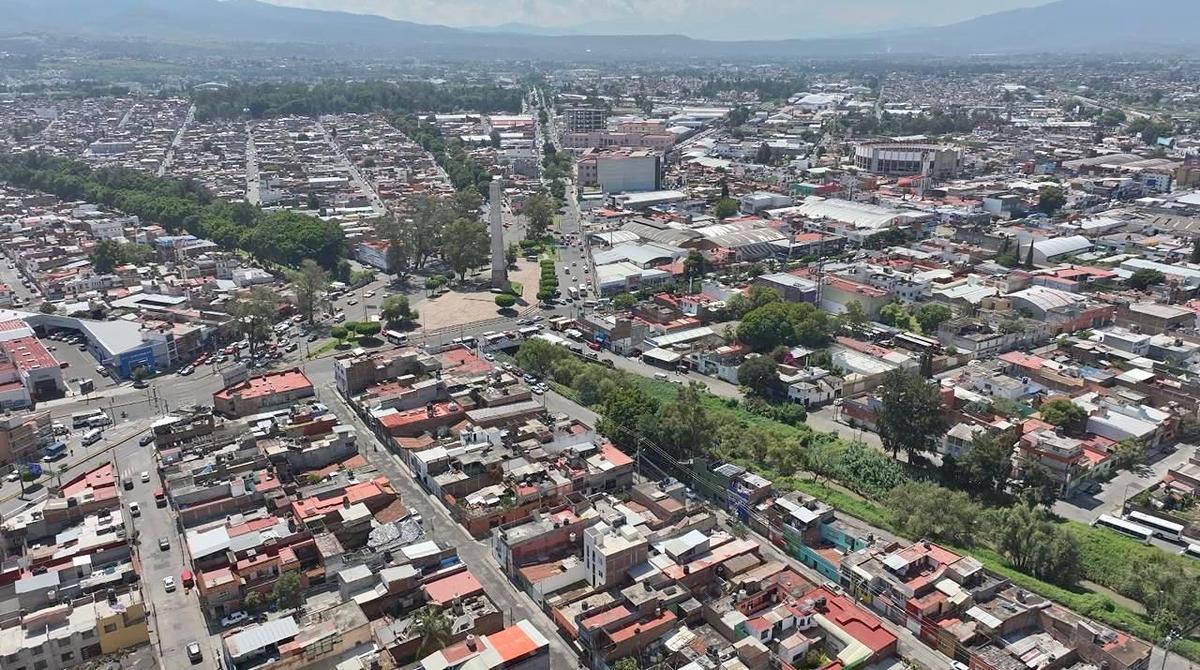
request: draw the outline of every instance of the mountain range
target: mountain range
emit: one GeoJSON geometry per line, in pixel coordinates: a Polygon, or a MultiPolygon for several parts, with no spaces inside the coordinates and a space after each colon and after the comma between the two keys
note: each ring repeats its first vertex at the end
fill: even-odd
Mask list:
{"type": "Polygon", "coordinates": [[[1071,52],[1200,51],[1200,0],[1148,0],[1134,7],[1125,0],[1059,0],[1043,6],[995,13],[947,26],[880,33],[853,38],[738,41],[701,40],[675,34],[635,35],[550,34],[560,32],[522,24],[466,29],[393,20],[376,16],[278,6],[251,0],[0,0],[0,35],[31,33],[202,45],[249,43],[335,47],[348,55],[370,54],[437,58],[619,60],[676,59],[771,59],[861,56],[884,54],[938,54],[1071,52]]]}

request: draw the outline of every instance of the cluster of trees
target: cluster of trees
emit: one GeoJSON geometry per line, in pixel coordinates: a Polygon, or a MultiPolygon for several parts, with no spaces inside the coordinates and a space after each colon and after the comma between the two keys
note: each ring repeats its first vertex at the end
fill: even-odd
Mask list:
{"type": "Polygon", "coordinates": [[[909,115],[884,112],[877,117],[872,113],[857,114],[846,117],[844,122],[858,135],[914,135],[918,134],[939,135],[971,132],[981,123],[990,121],[991,117],[985,114],[970,115],[961,111],[949,112],[935,110],[929,113],[909,115]]]}
{"type": "Polygon", "coordinates": [[[1055,185],[1048,185],[1040,187],[1039,192],[1037,206],[1038,211],[1048,216],[1052,216],[1059,211],[1062,207],[1066,205],[1066,196],[1062,187],[1055,185]]]}
{"type": "Polygon", "coordinates": [[[1176,131],[1174,125],[1168,121],[1147,117],[1139,117],[1128,124],[1127,131],[1133,135],[1137,135],[1146,145],[1154,145],[1160,137],[1173,137],[1176,131]]]}
{"type": "Polygon", "coordinates": [[[914,311],[909,311],[908,307],[897,301],[886,305],[881,309],[879,319],[881,323],[918,333],[936,333],[938,326],[952,317],[954,313],[947,307],[937,303],[924,303],[914,311]]]}
{"type": "Polygon", "coordinates": [[[304,82],[237,84],[219,90],[196,90],[193,95],[197,119],[234,118],[246,116],[257,119],[293,115],[319,116],[324,114],[386,112],[443,112],[467,110],[485,113],[498,112],[515,112],[521,109],[522,89],[495,86],[434,84],[426,81],[406,81],[401,83],[381,81],[354,82],[329,80],[312,84],[304,82]]]}
{"type": "Polygon", "coordinates": [[[705,81],[695,93],[705,98],[715,98],[727,93],[741,94],[746,93],[755,93],[761,101],[785,101],[794,94],[807,90],[807,84],[805,78],[792,76],[776,78],[744,78],[739,76],[735,78],[721,77],[711,77],[705,81]]]}
{"type": "Polygon", "coordinates": [[[461,140],[457,138],[447,140],[442,137],[432,117],[423,120],[413,115],[396,113],[389,115],[389,122],[415,142],[431,153],[435,160],[446,172],[455,189],[464,189],[474,186],[479,193],[488,193],[487,185],[491,180],[491,176],[487,169],[468,154],[461,140]]]}
{"type": "Polygon", "coordinates": [[[45,191],[67,200],[85,200],[160,224],[173,233],[186,232],[209,239],[224,248],[244,250],[265,261],[295,267],[304,259],[313,259],[324,268],[334,268],[345,253],[342,229],[335,223],[287,211],[268,212],[247,203],[234,203],[214,197],[196,181],[161,178],[125,168],[92,169],[81,162],[29,153],[0,157],[0,179],[17,186],[45,191]]]}
{"type": "Polygon", "coordinates": [[[262,346],[269,340],[279,305],[279,299],[276,293],[267,287],[259,286],[253,288],[245,295],[229,303],[227,310],[237,327],[238,334],[248,341],[251,358],[257,356],[262,346]]]}
{"type": "Polygon", "coordinates": [[[110,273],[116,267],[122,265],[143,265],[155,259],[155,253],[152,247],[138,243],[123,243],[113,240],[106,239],[98,241],[89,257],[93,270],[101,274],[110,273]]]}
{"type": "Polygon", "coordinates": [[[1081,575],[1080,547],[1077,540],[1067,528],[1055,522],[1047,511],[1026,501],[1009,507],[986,510],[964,492],[946,489],[931,482],[910,482],[894,488],[886,498],[897,528],[910,537],[931,539],[963,547],[987,545],[1003,556],[1011,567],[1042,580],[1068,587],[1074,585],[1081,575]]]}
{"type": "Polygon", "coordinates": [[[417,202],[410,219],[402,220],[391,215],[378,223],[376,230],[377,235],[388,243],[388,262],[398,280],[404,280],[413,272],[424,268],[431,258],[440,257],[454,273],[462,277],[470,270],[486,263],[489,259],[490,241],[487,228],[478,215],[482,201],[476,189],[468,188],[447,199],[426,198],[417,202]]]}
{"type": "Polygon", "coordinates": [[[373,338],[381,332],[383,326],[378,322],[357,322],[349,321],[331,329],[330,335],[340,341],[358,338],[373,338]]]}
{"type": "Polygon", "coordinates": [[[558,182],[571,174],[571,165],[572,157],[569,151],[557,151],[552,143],[546,142],[543,147],[544,152],[543,161],[543,177],[554,182],[558,182]]]}
{"type": "Polygon", "coordinates": [[[315,315],[318,309],[327,303],[327,292],[329,284],[329,274],[315,262],[310,259],[306,259],[301,262],[299,269],[290,274],[291,283],[295,297],[296,307],[303,319],[310,324],[314,321],[315,315]]]}
{"type": "Polygon", "coordinates": [[[1144,268],[1136,271],[1133,274],[1127,281],[1128,285],[1135,290],[1144,291],[1155,285],[1159,285],[1165,282],[1165,275],[1161,272],[1157,270],[1149,268],[1144,268]]]}
{"type": "Polygon", "coordinates": [[[808,303],[783,302],[775,290],[755,286],[747,299],[731,300],[727,308],[736,312],[747,306],[737,330],[738,339],[760,353],[770,352],[781,346],[795,346],[820,347],[828,343],[830,334],[835,324],[825,312],[808,303]]]}

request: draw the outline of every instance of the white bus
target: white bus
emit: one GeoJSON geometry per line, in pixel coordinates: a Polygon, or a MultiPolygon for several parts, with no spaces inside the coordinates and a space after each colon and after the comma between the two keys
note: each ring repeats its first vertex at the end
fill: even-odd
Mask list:
{"type": "Polygon", "coordinates": [[[1103,527],[1125,535],[1148,545],[1154,534],[1152,530],[1144,526],[1124,520],[1120,518],[1102,513],[1091,525],[1098,527],[1103,527]]]}
{"type": "Polygon", "coordinates": [[[75,430],[89,426],[94,418],[101,417],[107,418],[102,410],[96,409],[72,414],[72,426],[75,430]]]}
{"type": "Polygon", "coordinates": [[[1126,520],[1149,528],[1160,538],[1174,542],[1179,542],[1181,538],[1184,526],[1170,521],[1137,511],[1132,511],[1125,515],[1126,520]]]}
{"type": "Polygon", "coordinates": [[[93,428],[85,433],[81,439],[82,446],[89,446],[100,440],[103,434],[101,430],[97,428],[93,428]]]}
{"type": "Polygon", "coordinates": [[[573,286],[568,286],[568,294],[570,298],[574,300],[579,298],[579,291],[577,287],[573,286]]]}
{"type": "Polygon", "coordinates": [[[1186,548],[1181,551],[1179,555],[1195,559],[1200,561],[1200,544],[1189,544],[1186,548]]]}
{"type": "Polygon", "coordinates": [[[408,335],[394,330],[385,330],[384,335],[385,339],[390,342],[397,345],[404,345],[408,343],[408,335]]]}

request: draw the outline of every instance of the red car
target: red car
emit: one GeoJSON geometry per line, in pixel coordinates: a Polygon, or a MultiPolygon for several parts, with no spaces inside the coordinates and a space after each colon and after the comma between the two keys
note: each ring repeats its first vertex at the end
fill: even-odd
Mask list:
{"type": "Polygon", "coordinates": [[[587,345],[590,349],[597,351],[599,351],[601,348],[600,344],[596,342],[588,342],[587,345]]]}

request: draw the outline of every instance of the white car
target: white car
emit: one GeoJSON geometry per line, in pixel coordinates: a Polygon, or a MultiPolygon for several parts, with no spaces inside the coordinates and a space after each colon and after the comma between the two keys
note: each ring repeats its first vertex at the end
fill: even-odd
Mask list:
{"type": "Polygon", "coordinates": [[[376,295],[374,291],[368,291],[363,294],[364,299],[365,298],[372,298],[376,295]]]}
{"type": "Polygon", "coordinates": [[[166,576],[162,579],[165,591],[169,592],[173,592],[176,587],[176,583],[173,576],[166,576]]]}
{"type": "Polygon", "coordinates": [[[132,502],[129,506],[129,511],[132,517],[140,517],[140,505],[136,502],[132,502]]]}
{"type": "Polygon", "coordinates": [[[5,478],[6,481],[13,482],[20,480],[20,473],[14,470],[8,474],[5,478]]]}
{"type": "Polygon", "coordinates": [[[150,473],[147,471],[142,471],[140,474],[140,479],[142,483],[148,483],[150,480],[150,473]]]}
{"type": "Polygon", "coordinates": [[[249,619],[249,615],[243,611],[236,611],[221,619],[220,624],[223,628],[230,627],[248,619],[249,619]]]}

